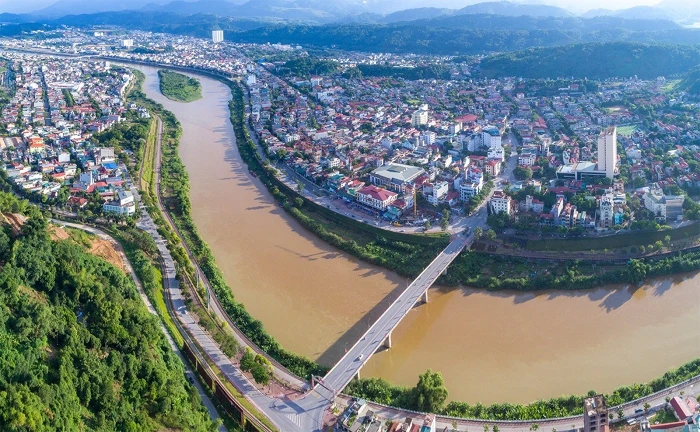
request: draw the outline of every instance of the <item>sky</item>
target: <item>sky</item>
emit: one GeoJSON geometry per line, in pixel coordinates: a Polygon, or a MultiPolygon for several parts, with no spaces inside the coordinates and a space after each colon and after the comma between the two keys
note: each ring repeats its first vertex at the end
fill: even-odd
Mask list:
{"type": "MultiPolygon", "coordinates": [[[[555,5],[576,12],[584,12],[591,9],[601,8],[614,9],[622,9],[640,5],[653,5],[659,3],[660,0],[517,0],[522,3],[537,3],[555,5]]],[[[0,13],[6,12],[19,13],[28,12],[45,7],[55,2],[57,0],[0,0],[0,13]]],[[[478,2],[474,0],[425,0],[422,2],[427,6],[434,4],[440,6],[450,3],[456,6],[470,4],[478,2]]],[[[93,0],[99,2],[105,2],[109,0],[93,0]]],[[[148,0],[144,0],[144,4],[148,3],[148,0]]],[[[687,0],[691,2],[698,0],[687,0]]],[[[331,2],[334,0],[327,0],[331,2]]]]}

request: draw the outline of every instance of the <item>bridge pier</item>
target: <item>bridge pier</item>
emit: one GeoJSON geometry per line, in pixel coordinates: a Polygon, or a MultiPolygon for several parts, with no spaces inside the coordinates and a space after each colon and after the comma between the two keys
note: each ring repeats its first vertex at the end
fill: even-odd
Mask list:
{"type": "Polygon", "coordinates": [[[428,303],[428,291],[427,289],[421,297],[422,302],[424,303],[428,303]]]}
{"type": "Polygon", "coordinates": [[[392,332],[389,332],[389,333],[386,338],[383,345],[386,349],[390,349],[392,346],[392,341],[391,336],[392,338],[392,332]]]}

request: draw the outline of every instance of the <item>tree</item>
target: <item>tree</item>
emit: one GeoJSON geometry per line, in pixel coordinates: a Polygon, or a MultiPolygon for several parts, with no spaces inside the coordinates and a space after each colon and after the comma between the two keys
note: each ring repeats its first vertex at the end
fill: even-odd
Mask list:
{"type": "Polygon", "coordinates": [[[450,213],[448,209],[444,209],[442,213],[442,217],[440,222],[440,226],[442,230],[442,231],[446,231],[449,226],[450,213]]]}
{"type": "Polygon", "coordinates": [[[617,412],[618,416],[618,420],[619,418],[620,420],[624,418],[624,413],[622,409],[619,409],[617,412]]]}
{"type": "Polygon", "coordinates": [[[442,407],[448,395],[448,391],[445,387],[442,375],[438,372],[434,372],[429,368],[425,373],[419,376],[419,380],[415,390],[415,396],[416,406],[418,410],[426,412],[438,412],[442,407]]]}
{"type": "Polygon", "coordinates": [[[666,235],[664,238],[663,243],[666,245],[670,245],[671,241],[671,239],[670,235],[666,235]]]}
{"type": "Polygon", "coordinates": [[[297,192],[301,194],[303,192],[304,188],[304,184],[300,181],[298,179],[297,184],[297,192]]]}
{"type": "Polygon", "coordinates": [[[645,402],[643,406],[644,410],[645,410],[645,414],[648,414],[648,412],[651,406],[648,402],[645,402]]]}
{"type": "Polygon", "coordinates": [[[483,233],[483,229],[480,227],[476,227],[474,231],[474,235],[476,240],[478,240],[482,237],[483,233]]]}
{"type": "Polygon", "coordinates": [[[240,366],[241,370],[246,371],[251,371],[255,363],[255,357],[250,347],[247,347],[242,357],[240,362],[240,366]]]}
{"type": "Polygon", "coordinates": [[[493,229],[489,229],[486,233],[486,238],[491,241],[495,240],[496,238],[496,233],[493,229]]]}
{"type": "Polygon", "coordinates": [[[424,228],[426,232],[427,231],[431,228],[431,224],[429,220],[426,220],[424,224],[424,228]]]}
{"type": "Polygon", "coordinates": [[[499,429],[498,425],[493,425],[493,429],[492,427],[493,432],[499,432],[499,429]]]}

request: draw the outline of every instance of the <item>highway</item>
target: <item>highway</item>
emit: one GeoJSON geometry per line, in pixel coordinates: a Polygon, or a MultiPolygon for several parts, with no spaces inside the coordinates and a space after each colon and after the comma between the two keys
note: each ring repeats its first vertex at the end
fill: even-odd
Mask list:
{"type": "Polygon", "coordinates": [[[382,347],[391,333],[449,265],[459,254],[459,253],[473,241],[473,234],[467,236],[461,235],[455,236],[451,242],[406,289],[389,307],[366,332],[361,338],[328,373],[323,380],[323,384],[336,392],[340,392],[360,370],[361,368],[378,349],[382,347]]]}

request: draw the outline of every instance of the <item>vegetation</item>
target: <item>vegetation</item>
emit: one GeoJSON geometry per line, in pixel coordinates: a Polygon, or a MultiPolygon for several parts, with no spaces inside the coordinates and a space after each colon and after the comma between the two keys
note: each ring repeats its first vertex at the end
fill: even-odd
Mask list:
{"type": "Polygon", "coordinates": [[[700,95],[700,67],[696,67],[690,71],[687,76],[674,86],[673,90],[684,91],[694,95],[700,95]]]}
{"type": "Polygon", "coordinates": [[[482,74],[489,77],[515,76],[529,78],[548,78],[560,76],[571,76],[579,78],[602,79],[613,77],[628,77],[636,75],[641,78],[650,79],[660,76],[683,73],[700,63],[700,47],[689,45],[646,44],[623,42],[578,44],[559,47],[533,48],[522,51],[501,54],[488,57],[481,61],[482,74]]]}
{"type": "Polygon", "coordinates": [[[401,78],[409,80],[430,79],[446,79],[450,78],[450,67],[446,65],[434,65],[411,67],[398,67],[383,65],[374,65],[360,64],[356,67],[362,75],[370,77],[386,77],[401,78]]]}
{"type": "MultiPolygon", "coordinates": [[[[434,408],[428,411],[440,414],[458,417],[488,420],[531,420],[580,415],[583,409],[583,398],[598,393],[592,390],[587,395],[567,396],[537,401],[526,405],[505,403],[486,406],[479,403],[472,405],[462,402],[454,401],[444,405],[447,390],[441,384],[441,377],[429,371],[420,377],[418,385],[412,389],[393,385],[381,378],[370,378],[354,380],[346,387],[345,392],[352,395],[385,404],[415,410],[421,410],[425,407],[434,408]],[[421,405],[421,401],[429,400],[433,402],[428,405],[421,405]]],[[[646,384],[635,384],[618,388],[606,396],[607,406],[614,406],[641,398],[686,380],[700,374],[700,359],[696,359],[646,384]]]]}
{"type": "Polygon", "coordinates": [[[189,77],[183,74],[168,70],[159,70],[158,74],[160,82],[160,90],[163,95],[172,100],[180,102],[191,102],[202,98],[202,93],[201,84],[197,79],[189,77]]]}
{"type": "Polygon", "coordinates": [[[0,427],[3,431],[47,430],[97,430],[158,431],[168,429],[195,431],[211,431],[215,430],[194,388],[187,383],[181,362],[168,345],[155,317],[149,314],[142,303],[130,278],[107,262],[86,252],[84,246],[71,240],[51,241],[46,221],[37,209],[7,193],[0,193],[0,211],[23,212],[30,215],[19,236],[14,237],[4,225],[0,233],[0,262],[4,263],[0,272],[0,427]]]}

